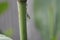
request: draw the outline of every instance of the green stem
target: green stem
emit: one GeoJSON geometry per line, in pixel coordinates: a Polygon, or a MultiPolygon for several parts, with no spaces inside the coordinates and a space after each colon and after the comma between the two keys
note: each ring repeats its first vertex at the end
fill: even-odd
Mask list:
{"type": "Polygon", "coordinates": [[[19,17],[18,20],[19,18],[19,22],[20,34],[20,40],[27,40],[27,33],[26,20],[26,0],[18,0],[17,4],[18,2],[18,13],[19,17]]]}

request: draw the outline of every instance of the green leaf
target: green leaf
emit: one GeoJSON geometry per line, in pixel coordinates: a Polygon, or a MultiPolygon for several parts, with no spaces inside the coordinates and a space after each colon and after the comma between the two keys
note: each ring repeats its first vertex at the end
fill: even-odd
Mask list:
{"type": "Polygon", "coordinates": [[[8,6],[8,2],[0,2],[0,15],[4,13],[2,12],[5,12],[7,10],[8,6]]]}

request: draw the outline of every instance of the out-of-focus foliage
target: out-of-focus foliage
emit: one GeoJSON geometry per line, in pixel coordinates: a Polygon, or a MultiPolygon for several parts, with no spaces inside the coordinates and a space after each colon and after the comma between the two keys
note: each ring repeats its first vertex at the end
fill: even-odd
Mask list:
{"type": "MultiPolygon", "coordinates": [[[[0,17],[3,13],[4,15],[4,13],[8,8],[9,5],[8,2],[0,2],[0,17]]],[[[5,34],[7,36],[11,37],[13,33],[12,28],[10,30],[10,27],[7,31],[3,32],[1,31],[3,30],[0,30],[0,34],[5,34]]]]}
{"type": "Polygon", "coordinates": [[[60,27],[60,0],[34,0],[34,16],[35,22],[37,27],[36,27],[40,32],[42,36],[42,39],[45,40],[58,40],[56,38],[58,34],[57,34],[60,30],[59,31],[60,27]]]}
{"type": "Polygon", "coordinates": [[[12,37],[13,32],[12,28],[10,28],[8,29],[3,33],[7,36],[10,37],[12,37]]]}
{"type": "Polygon", "coordinates": [[[0,2],[0,15],[4,13],[2,12],[5,12],[7,10],[8,6],[8,2],[0,2]]]}

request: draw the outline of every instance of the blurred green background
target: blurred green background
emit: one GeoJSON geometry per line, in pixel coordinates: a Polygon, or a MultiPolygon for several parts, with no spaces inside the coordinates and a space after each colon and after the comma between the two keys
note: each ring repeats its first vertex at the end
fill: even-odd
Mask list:
{"type": "Polygon", "coordinates": [[[0,30],[1,30],[0,34],[1,32],[7,36],[12,38],[14,40],[19,40],[19,29],[18,26],[19,28],[18,23],[18,16],[17,3],[16,4],[17,0],[16,1],[14,0],[0,0],[0,30]]]}

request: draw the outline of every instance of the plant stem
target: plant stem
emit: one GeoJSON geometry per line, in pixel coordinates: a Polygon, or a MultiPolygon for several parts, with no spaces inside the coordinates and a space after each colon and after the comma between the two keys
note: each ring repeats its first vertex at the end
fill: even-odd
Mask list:
{"type": "Polygon", "coordinates": [[[26,1],[28,0],[18,0],[17,4],[18,2],[18,18],[19,16],[18,20],[19,18],[19,22],[20,34],[20,40],[27,40],[27,33],[26,20],[26,1]]]}

